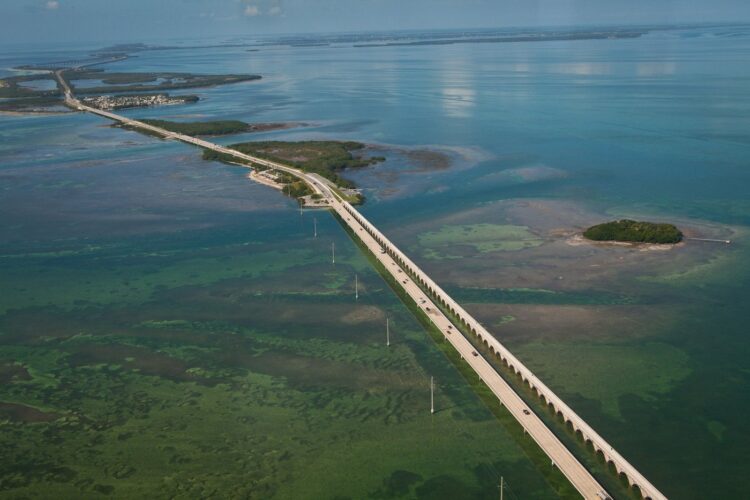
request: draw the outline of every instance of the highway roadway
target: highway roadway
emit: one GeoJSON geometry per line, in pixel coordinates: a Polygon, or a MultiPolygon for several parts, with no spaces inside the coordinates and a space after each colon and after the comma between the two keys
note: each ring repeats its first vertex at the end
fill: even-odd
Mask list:
{"type": "Polygon", "coordinates": [[[200,139],[172,132],[112,113],[85,105],[75,98],[61,70],[54,73],[63,90],[66,104],[71,108],[90,113],[139,129],[150,131],[169,139],[176,140],[229,155],[242,161],[285,172],[305,181],[316,193],[320,195],[393,277],[494,394],[581,495],[586,500],[606,499],[611,497],[596,480],[492,366],[474,347],[453,322],[436,306],[436,301],[460,319],[466,327],[487,344],[491,351],[501,358],[568,421],[609,461],[613,462],[618,472],[626,475],[630,484],[638,486],[644,498],[655,500],[667,500],[664,496],[556,395],[444,291],[435,283],[358,211],[334,191],[325,179],[279,163],[255,157],[200,139]]]}

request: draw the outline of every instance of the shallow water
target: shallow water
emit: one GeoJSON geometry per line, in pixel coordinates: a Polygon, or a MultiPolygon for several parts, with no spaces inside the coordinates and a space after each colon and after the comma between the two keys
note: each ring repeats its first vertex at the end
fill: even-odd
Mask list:
{"type": "MultiPolygon", "coordinates": [[[[236,48],[151,52],[107,67],[117,71],[244,72],[262,74],[262,81],[197,90],[203,100],[193,105],[125,111],[135,117],[240,119],[253,122],[305,121],[312,126],[256,135],[260,139],[352,139],[398,147],[387,163],[350,174],[369,198],[362,211],[470,309],[668,496],[678,498],[741,497],[750,485],[743,474],[750,437],[746,329],[750,282],[746,230],[750,220],[750,117],[749,28],[657,31],[640,39],[409,47],[265,47],[255,53],[236,48]],[[690,243],[669,253],[639,253],[636,249],[573,247],[562,236],[605,218],[627,216],[676,221],[699,236],[731,235],[731,246],[690,243]],[[535,244],[463,244],[460,227],[475,228],[526,227],[535,244]],[[428,146],[451,153],[451,168],[414,168],[404,149],[428,146]]],[[[327,214],[300,213],[275,191],[248,182],[239,169],[201,162],[198,150],[112,128],[92,116],[33,117],[0,117],[0,287],[0,374],[11,373],[0,400],[66,417],[49,423],[24,421],[43,416],[14,409],[0,435],[16,451],[2,465],[2,488],[19,493],[63,486],[71,492],[109,491],[125,496],[154,489],[172,495],[247,493],[228,489],[239,476],[257,496],[297,497],[303,484],[322,496],[426,496],[460,487],[479,496],[496,497],[496,475],[503,475],[519,498],[555,496],[537,467],[469,389],[327,214]],[[434,420],[423,414],[424,380],[434,372],[446,379],[445,411],[434,420]],[[386,313],[405,333],[395,356],[379,347],[386,313]],[[367,290],[359,307],[350,296],[354,271],[367,290]],[[334,269],[328,261],[332,239],[341,255],[334,269]],[[312,216],[317,218],[321,237],[311,238],[312,216]],[[163,479],[179,463],[181,477],[163,479]],[[219,462],[233,464],[219,476],[219,462]]],[[[51,56],[25,52],[35,63],[51,56]]],[[[19,56],[5,53],[2,66],[19,56]]]]}

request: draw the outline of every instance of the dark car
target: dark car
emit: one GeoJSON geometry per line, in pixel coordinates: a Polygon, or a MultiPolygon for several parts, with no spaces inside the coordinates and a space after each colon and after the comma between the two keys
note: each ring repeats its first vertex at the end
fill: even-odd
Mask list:
{"type": "Polygon", "coordinates": [[[530,411],[527,409],[523,409],[523,413],[526,415],[530,415],[530,411]]]}
{"type": "Polygon", "coordinates": [[[473,350],[472,355],[476,357],[478,356],[478,353],[475,351],[474,352],[473,350]]]}

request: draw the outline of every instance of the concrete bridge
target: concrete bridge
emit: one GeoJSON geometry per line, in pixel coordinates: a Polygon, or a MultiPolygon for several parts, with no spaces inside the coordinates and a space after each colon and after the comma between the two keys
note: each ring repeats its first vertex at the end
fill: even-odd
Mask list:
{"type": "Polygon", "coordinates": [[[64,93],[66,104],[71,108],[95,114],[135,128],[150,131],[166,138],[180,141],[229,155],[241,161],[273,169],[286,172],[304,181],[327,201],[329,206],[364,244],[470,366],[576,489],[585,499],[600,500],[611,498],[607,492],[491,365],[474,349],[473,345],[459,330],[467,331],[487,347],[490,353],[521,378],[526,385],[547,405],[551,407],[588,444],[634,488],[647,500],[667,500],[665,496],[522,363],[474,318],[358,211],[341,197],[325,179],[279,163],[255,157],[200,139],[176,133],[113,113],[84,105],[75,98],[63,75],[64,69],[54,73],[64,93]]]}
{"type": "MultiPolygon", "coordinates": [[[[355,219],[380,246],[404,269],[414,278],[425,291],[457,320],[465,330],[470,332],[496,357],[515,373],[520,376],[525,384],[545,403],[564,419],[585,442],[593,447],[596,452],[601,454],[607,463],[613,465],[619,475],[623,475],[631,487],[637,488],[645,499],[658,500],[666,500],[665,496],[641,474],[637,470],[536,376],[446,292],[394,245],[372,224],[353,207],[345,202],[340,202],[333,207],[340,205],[348,215],[355,219]]],[[[523,419],[518,420],[524,425],[523,419]]]]}

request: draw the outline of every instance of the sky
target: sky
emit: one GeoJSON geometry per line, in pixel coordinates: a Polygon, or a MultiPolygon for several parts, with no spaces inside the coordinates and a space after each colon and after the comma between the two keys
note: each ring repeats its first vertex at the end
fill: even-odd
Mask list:
{"type": "Polygon", "coordinates": [[[532,27],[537,26],[652,24],[708,22],[750,22],[750,0],[0,0],[0,43],[61,42],[151,42],[168,39],[285,33],[336,32],[452,28],[532,27]]]}

